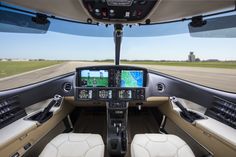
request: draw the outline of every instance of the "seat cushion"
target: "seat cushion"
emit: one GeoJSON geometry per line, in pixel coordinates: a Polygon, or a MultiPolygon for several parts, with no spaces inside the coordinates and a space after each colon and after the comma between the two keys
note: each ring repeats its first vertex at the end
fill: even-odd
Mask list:
{"type": "Polygon", "coordinates": [[[69,133],[65,134],[61,134],[57,136],[49,143],[46,146],[42,152],[39,157],[103,157],[104,155],[104,144],[102,139],[100,135],[94,134],[84,134],[69,133]]]}
{"type": "Polygon", "coordinates": [[[183,140],[178,137],[174,135],[156,134],[136,134],[131,144],[131,156],[134,157],[194,157],[194,155],[191,149],[190,148],[183,140]]]}

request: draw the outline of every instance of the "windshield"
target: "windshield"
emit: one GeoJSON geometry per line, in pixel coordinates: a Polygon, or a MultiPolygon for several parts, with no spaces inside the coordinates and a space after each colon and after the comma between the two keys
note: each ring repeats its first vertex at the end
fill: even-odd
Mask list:
{"type": "MultiPolygon", "coordinates": [[[[114,64],[115,50],[113,35],[113,26],[98,25],[89,25],[63,21],[53,19],[49,19],[50,25],[47,32],[34,34],[30,33],[10,33],[6,31],[0,33],[0,41],[1,45],[0,54],[0,90],[4,90],[23,86],[38,82],[71,72],[74,72],[76,67],[94,65],[114,64]]],[[[189,21],[179,22],[166,24],[146,26],[124,26],[124,38],[122,39],[121,54],[121,64],[125,64],[139,66],[154,70],[195,83],[209,87],[231,92],[236,92],[236,55],[234,45],[236,42],[236,38],[217,38],[213,37],[207,38],[194,37],[188,33],[188,27],[189,21]]],[[[230,29],[224,29],[225,34],[230,29]]]]}

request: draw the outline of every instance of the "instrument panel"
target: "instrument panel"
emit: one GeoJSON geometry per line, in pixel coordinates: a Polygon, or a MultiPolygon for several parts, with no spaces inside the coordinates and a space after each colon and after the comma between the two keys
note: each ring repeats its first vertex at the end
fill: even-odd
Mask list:
{"type": "Polygon", "coordinates": [[[75,86],[76,84],[75,93],[75,100],[102,100],[107,101],[118,100],[131,101],[136,100],[141,101],[145,100],[145,90],[147,78],[147,71],[146,69],[127,66],[95,66],[91,67],[76,68],[76,73],[75,86]]]}

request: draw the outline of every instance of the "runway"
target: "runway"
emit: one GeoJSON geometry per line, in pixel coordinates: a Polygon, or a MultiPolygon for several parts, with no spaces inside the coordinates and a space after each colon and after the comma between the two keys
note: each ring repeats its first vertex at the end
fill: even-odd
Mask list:
{"type": "MultiPolygon", "coordinates": [[[[138,64],[133,66],[139,66],[159,71],[159,72],[174,76],[192,82],[219,89],[227,91],[236,92],[236,69],[209,68],[191,67],[164,66],[158,65],[142,65],[138,64]]],[[[75,71],[76,67],[86,66],[99,65],[106,65],[110,63],[92,62],[76,62],[72,61],[70,62],[66,62],[59,65],[54,66],[29,72],[18,75],[12,76],[6,78],[0,79],[0,90],[6,90],[4,89],[14,88],[41,81],[57,76],[61,75],[66,73],[75,71]]]]}

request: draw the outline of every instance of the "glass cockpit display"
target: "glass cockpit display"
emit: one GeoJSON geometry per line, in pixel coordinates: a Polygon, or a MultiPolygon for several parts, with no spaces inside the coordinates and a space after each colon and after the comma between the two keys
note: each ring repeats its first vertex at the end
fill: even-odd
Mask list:
{"type": "Polygon", "coordinates": [[[106,101],[119,101],[117,100],[126,101],[133,101],[131,100],[141,101],[145,100],[145,90],[147,78],[147,70],[142,68],[135,67],[121,66],[93,66],[89,67],[76,68],[76,84],[75,88],[77,93],[76,100],[88,100],[95,101],[93,100],[106,101]]]}
{"type": "Polygon", "coordinates": [[[118,96],[120,99],[132,99],[132,90],[121,90],[117,93],[119,93],[118,96]]]}
{"type": "Polygon", "coordinates": [[[98,69],[91,69],[87,68],[89,69],[81,69],[80,68],[78,77],[79,87],[108,87],[127,88],[140,88],[145,87],[146,75],[146,71],[141,69],[115,69],[110,68],[98,69]]]}
{"type": "Polygon", "coordinates": [[[120,81],[121,83],[120,82],[121,87],[143,87],[144,77],[143,71],[141,70],[122,70],[121,73],[121,77],[120,81]]]}
{"type": "Polygon", "coordinates": [[[79,95],[79,99],[92,99],[93,95],[93,91],[91,90],[80,90],[78,94],[79,95]]]}
{"type": "Polygon", "coordinates": [[[99,90],[98,95],[100,99],[112,99],[112,90],[99,90]]]}
{"type": "Polygon", "coordinates": [[[83,87],[108,87],[108,71],[106,70],[81,70],[81,74],[80,85],[83,87]]]}

